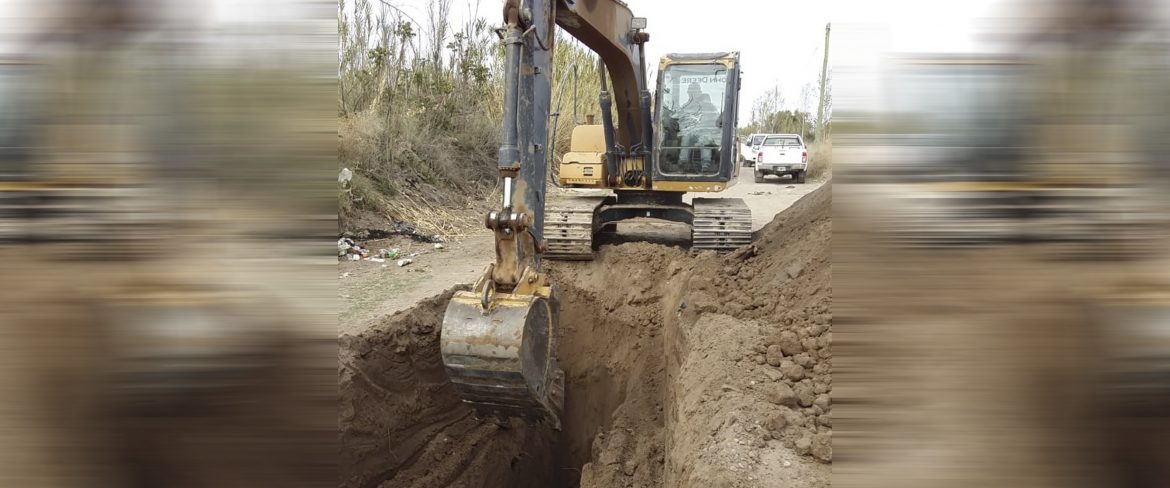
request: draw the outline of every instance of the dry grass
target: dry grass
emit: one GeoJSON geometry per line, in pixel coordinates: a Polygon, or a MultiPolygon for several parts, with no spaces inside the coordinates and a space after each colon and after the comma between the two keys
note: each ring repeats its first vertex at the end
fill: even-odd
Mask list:
{"type": "Polygon", "coordinates": [[[822,176],[831,176],[832,172],[832,139],[828,138],[827,142],[821,143],[814,143],[810,153],[810,159],[812,163],[811,167],[807,175],[812,178],[818,178],[822,176]]]}
{"type": "Polygon", "coordinates": [[[482,199],[469,199],[462,205],[441,204],[419,197],[405,195],[389,200],[386,206],[388,214],[399,220],[410,222],[418,228],[420,232],[427,234],[438,234],[449,240],[456,240],[483,232],[483,217],[486,213],[485,206],[487,202],[494,201],[486,191],[482,199]]]}
{"type": "Polygon", "coordinates": [[[339,128],[340,143],[339,158],[343,167],[351,168],[355,174],[348,191],[339,195],[340,214],[345,230],[358,230],[360,226],[387,225],[397,221],[408,221],[426,233],[454,237],[465,233],[480,216],[463,215],[490,193],[495,184],[493,151],[496,128],[488,116],[470,117],[444,112],[458,121],[447,121],[447,128],[438,128],[431,118],[439,114],[407,110],[389,115],[370,110],[342,118],[339,128]]]}

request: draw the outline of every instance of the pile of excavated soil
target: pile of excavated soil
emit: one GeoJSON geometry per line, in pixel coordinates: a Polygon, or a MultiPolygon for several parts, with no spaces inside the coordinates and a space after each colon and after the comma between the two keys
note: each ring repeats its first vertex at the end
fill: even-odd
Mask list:
{"type": "Polygon", "coordinates": [[[690,273],[686,289],[681,292],[676,325],[668,328],[667,343],[670,374],[667,423],[669,453],[666,463],[666,486],[828,486],[832,456],[831,383],[831,185],[826,185],[797,202],[758,233],[755,244],[726,256],[700,256],[690,273]]]}
{"type": "MultiPolygon", "coordinates": [[[[588,293],[587,303],[609,320],[588,338],[591,350],[602,340],[609,345],[591,360],[615,361],[629,370],[616,372],[643,393],[618,405],[593,438],[591,461],[582,467],[581,487],[644,486],[828,486],[832,454],[831,381],[830,186],[826,186],[794,204],[758,233],[755,244],[724,256],[708,253],[693,258],[681,250],[642,243],[605,247],[592,263],[559,263],[553,267],[554,283],[574,283],[565,296],[588,293]],[[640,354],[630,360],[615,352],[630,347],[629,334],[619,333],[616,324],[638,327],[640,354]]],[[[562,356],[575,354],[572,340],[561,344],[562,356]]]]}
{"type": "Polygon", "coordinates": [[[438,348],[438,333],[449,292],[379,322],[362,334],[342,337],[341,370],[342,486],[350,487],[447,486],[733,486],[828,486],[831,458],[830,184],[795,203],[757,234],[756,244],[724,256],[708,253],[695,257],[683,249],[641,242],[602,247],[594,262],[549,264],[549,271],[561,303],[558,356],[566,378],[563,429],[557,433],[540,424],[478,420],[455,396],[444,375],[438,348]]]}

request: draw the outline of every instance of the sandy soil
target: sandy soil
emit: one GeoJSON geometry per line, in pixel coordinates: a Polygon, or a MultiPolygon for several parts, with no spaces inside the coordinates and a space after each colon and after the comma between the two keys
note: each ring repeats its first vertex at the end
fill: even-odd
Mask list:
{"type": "Polygon", "coordinates": [[[446,295],[442,294],[342,336],[340,380],[342,400],[341,426],[343,487],[433,486],[827,486],[832,456],[829,231],[830,188],[826,186],[806,197],[758,233],[757,243],[725,257],[710,253],[692,257],[684,248],[641,242],[602,246],[595,261],[549,265],[562,302],[559,359],[567,377],[563,431],[553,432],[543,425],[475,418],[454,396],[441,370],[437,340],[446,295]]]}

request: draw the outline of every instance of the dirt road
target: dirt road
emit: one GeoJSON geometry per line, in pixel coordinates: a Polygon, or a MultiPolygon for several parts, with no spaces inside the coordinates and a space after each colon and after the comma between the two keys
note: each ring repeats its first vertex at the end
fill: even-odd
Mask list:
{"type": "MultiPolygon", "coordinates": [[[[404,238],[364,242],[364,246],[374,250],[399,248],[404,254],[419,253],[410,265],[399,267],[394,259],[381,263],[370,261],[344,262],[339,264],[339,295],[342,305],[339,320],[339,333],[352,333],[362,330],[371,319],[406,309],[459,283],[471,283],[494,258],[493,241],[485,229],[482,235],[444,244],[444,250],[435,250],[433,244],[415,242],[404,238]]],[[[825,179],[811,180],[802,185],[793,184],[790,180],[770,177],[763,183],[755,183],[750,168],[742,168],[737,184],[717,195],[727,198],[742,198],[753,211],[753,231],[758,231],[792,203],[823,185],[825,179]]],[[[669,245],[685,245],[689,240],[689,229],[683,225],[646,220],[621,224],[619,234],[624,241],[646,240],[669,245]]],[[[689,195],[684,199],[689,202],[694,195],[689,195]]]]}
{"type": "MultiPolygon", "coordinates": [[[[795,201],[821,187],[826,181],[823,177],[815,180],[810,178],[805,184],[794,184],[791,179],[767,176],[764,183],[755,183],[751,167],[742,167],[737,183],[728,189],[716,195],[721,198],[742,198],[752,210],[753,218],[753,231],[758,231],[773,220],[774,216],[792,205],[795,201]]],[[[703,194],[688,194],[683,199],[689,203],[696,196],[703,198],[703,194]]]]}

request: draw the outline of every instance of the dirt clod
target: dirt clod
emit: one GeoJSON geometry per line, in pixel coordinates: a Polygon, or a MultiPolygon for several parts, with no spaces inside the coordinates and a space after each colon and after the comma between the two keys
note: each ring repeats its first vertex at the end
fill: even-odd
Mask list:
{"type": "Polygon", "coordinates": [[[827,317],[824,315],[819,315],[813,320],[817,325],[810,327],[809,330],[810,335],[814,336],[819,337],[826,332],[829,328],[827,324],[827,317]]]}
{"type": "Polygon", "coordinates": [[[776,432],[782,431],[788,424],[788,420],[786,416],[787,412],[787,409],[784,410],[771,416],[767,422],[766,427],[769,431],[776,432]]]}
{"type": "Polygon", "coordinates": [[[807,353],[800,353],[793,357],[793,361],[797,364],[804,368],[811,368],[816,365],[816,361],[807,353]]]}
{"type": "Polygon", "coordinates": [[[790,331],[784,331],[778,336],[777,344],[784,355],[791,356],[803,352],[803,348],[797,335],[797,333],[790,331]]]}
{"type": "Polygon", "coordinates": [[[809,454],[811,450],[812,444],[812,437],[806,435],[796,440],[794,446],[796,451],[801,454],[809,454]]]}
{"type": "Polygon", "coordinates": [[[794,389],[799,405],[803,407],[808,407],[812,406],[815,399],[813,388],[805,384],[801,384],[794,387],[794,389]]]}
{"type": "Polygon", "coordinates": [[[818,434],[812,438],[811,447],[811,452],[814,457],[823,462],[830,462],[832,458],[832,450],[831,439],[828,435],[822,434],[818,434]]]}
{"type": "Polygon", "coordinates": [[[774,404],[791,407],[796,405],[797,401],[797,397],[792,387],[783,383],[778,383],[768,390],[768,401],[774,404]]]}
{"type": "Polygon", "coordinates": [[[793,381],[799,381],[803,379],[805,375],[803,367],[791,361],[786,360],[781,363],[780,368],[781,371],[785,377],[793,381]]]}
{"type": "Polygon", "coordinates": [[[824,411],[828,411],[831,405],[831,401],[829,395],[825,394],[821,394],[816,397],[813,403],[816,406],[820,408],[824,411]]]}
{"type": "Polygon", "coordinates": [[[771,366],[777,367],[781,365],[784,356],[780,346],[775,344],[768,346],[766,358],[768,364],[771,366]]]}

